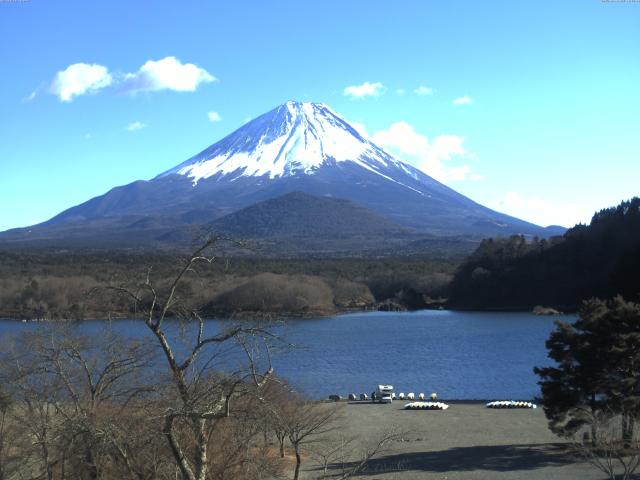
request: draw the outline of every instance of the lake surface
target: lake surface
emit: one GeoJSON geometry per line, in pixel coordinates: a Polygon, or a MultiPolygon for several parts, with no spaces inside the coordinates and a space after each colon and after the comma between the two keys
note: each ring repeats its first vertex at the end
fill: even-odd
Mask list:
{"type": "MultiPolygon", "coordinates": [[[[273,361],[276,374],[287,379],[294,387],[314,398],[325,398],[330,394],[371,393],[379,383],[394,385],[397,392],[437,392],[442,399],[531,399],[540,394],[532,367],[550,364],[545,347],[545,342],[553,328],[553,317],[538,316],[528,313],[497,313],[424,310],[415,312],[368,312],[316,319],[292,320],[278,329],[281,335],[296,348],[274,356],[273,361]]],[[[141,320],[122,320],[113,323],[114,329],[132,337],[149,335],[141,320]]],[[[28,329],[41,328],[42,324],[1,321],[0,334],[28,329]]],[[[76,328],[85,333],[99,335],[106,322],[89,321],[80,323],[76,328]]],[[[207,328],[219,329],[224,323],[211,319],[207,328]]],[[[562,321],[574,321],[574,316],[563,316],[562,321]]]]}

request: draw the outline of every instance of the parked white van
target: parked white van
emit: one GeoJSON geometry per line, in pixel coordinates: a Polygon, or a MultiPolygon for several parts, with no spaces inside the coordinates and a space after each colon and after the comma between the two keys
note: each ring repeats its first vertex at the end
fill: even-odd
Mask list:
{"type": "Polygon", "coordinates": [[[393,401],[394,389],[392,385],[378,385],[376,393],[376,397],[379,403],[390,403],[393,401]]]}

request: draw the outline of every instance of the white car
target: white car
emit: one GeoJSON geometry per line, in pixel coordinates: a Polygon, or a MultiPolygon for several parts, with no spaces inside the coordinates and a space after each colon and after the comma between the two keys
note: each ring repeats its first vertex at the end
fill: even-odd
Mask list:
{"type": "Polygon", "coordinates": [[[383,403],[387,404],[388,403],[392,403],[393,400],[391,395],[389,394],[384,394],[380,397],[379,402],[379,403],[383,403]]]}

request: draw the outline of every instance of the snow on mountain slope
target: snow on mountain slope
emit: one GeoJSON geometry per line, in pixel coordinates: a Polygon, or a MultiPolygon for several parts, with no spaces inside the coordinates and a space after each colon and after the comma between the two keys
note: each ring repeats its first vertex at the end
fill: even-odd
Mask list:
{"type": "Polygon", "coordinates": [[[223,176],[232,175],[232,179],[243,176],[267,176],[271,179],[302,174],[313,175],[321,166],[336,162],[352,162],[374,173],[397,183],[403,183],[390,177],[385,171],[392,167],[399,168],[415,179],[418,175],[414,168],[395,158],[364,138],[339,115],[326,105],[318,103],[295,102],[291,101],[255,119],[204,151],[158,177],[176,174],[187,176],[195,183],[219,174],[223,176]]]}
{"type": "MultiPolygon", "coordinates": [[[[288,102],[256,118],[186,161],[148,181],[142,180],[116,187],[103,194],[62,212],[41,225],[4,234],[17,242],[27,239],[34,241],[92,243],[98,238],[110,238],[111,244],[133,242],[132,227],[141,228],[141,242],[153,235],[165,242],[172,242],[161,231],[179,232],[195,225],[205,226],[228,215],[275,198],[287,198],[285,204],[296,212],[294,199],[303,197],[282,197],[295,191],[317,197],[347,200],[411,231],[434,236],[462,236],[476,238],[489,236],[517,234],[548,236],[552,233],[540,227],[486,208],[391,155],[363,137],[341,117],[327,106],[319,103],[288,102]]],[[[331,217],[331,202],[319,202],[331,217]]],[[[308,230],[309,221],[300,221],[300,232],[308,230]]],[[[248,215],[238,215],[236,221],[248,220],[248,215]]],[[[268,223],[272,215],[266,215],[264,221],[268,223]]]]}

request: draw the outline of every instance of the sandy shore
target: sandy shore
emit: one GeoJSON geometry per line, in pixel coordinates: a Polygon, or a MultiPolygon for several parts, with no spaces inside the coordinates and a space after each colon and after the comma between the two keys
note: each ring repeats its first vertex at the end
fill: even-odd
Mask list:
{"type": "MultiPolygon", "coordinates": [[[[359,478],[389,479],[490,480],[510,479],[543,480],[580,480],[603,479],[604,475],[591,466],[566,454],[566,442],[550,432],[542,409],[493,410],[485,408],[484,404],[472,403],[451,404],[447,411],[411,411],[402,409],[405,402],[396,401],[389,405],[348,403],[338,403],[344,426],[339,432],[345,436],[357,436],[357,443],[372,441],[382,433],[393,429],[408,432],[403,441],[393,442],[386,451],[370,464],[370,469],[359,478]]],[[[311,457],[306,464],[307,478],[314,478],[318,473],[311,457]]],[[[327,409],[336,405],[326,404],[327,409]]]]}

